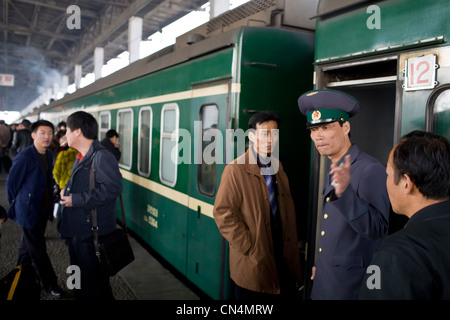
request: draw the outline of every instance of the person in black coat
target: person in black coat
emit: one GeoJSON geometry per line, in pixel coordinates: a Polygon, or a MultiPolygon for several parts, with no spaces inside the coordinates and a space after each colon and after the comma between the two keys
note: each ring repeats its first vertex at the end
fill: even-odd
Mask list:
{"type": "Polygon", "coordinates": [[[387,168],[387,187],[393,211],[408,217],[408,221],[403,229],[387,237],[374,255],[364,281],[361,286],[360,299],[429,299],[450,300],[450,161],[450,143],[446,138],[429,132],[414,131],[402,138],[390,153],[387,168]]]}
{"type": "Polygon", "coordinates": [[[101,238],[115,230],[116,226],[116,212],[115,208],[116,200],[122,191],[122,177],[119,171],[116,158],[100,144],[97,138],[98,126],[97,122],[93,116],[80,110],[70,115],[67,120],[67,130],[66,134],[68,145],[80,152],[72,167],[71,177],[66,186],[61,192],[61,204],[63,208],[61,216],[61,236],[67,240],[71,265],[79,266],[81,274],[81,289],[73,290],[77,299],[97,300],[102,299],[114,299],[109,281],[109,277],[101,268],[95,251],[90,213],[93,208],[97,208],[98,226],[98,233],[101,238]],[[95,156],[94,166],[95,188],[91,190],[90,185],[90,167],[95,156]]]}
{"type": "Polygon", "coordinates": [[[112,129],[111,129],[106,132],[106,134],[105,138],[101,140],[101,144],[116,157],[117,161],[119,161],[121,156],[121,152],[119,149],[119,135],[116,130],[112,129]]]}

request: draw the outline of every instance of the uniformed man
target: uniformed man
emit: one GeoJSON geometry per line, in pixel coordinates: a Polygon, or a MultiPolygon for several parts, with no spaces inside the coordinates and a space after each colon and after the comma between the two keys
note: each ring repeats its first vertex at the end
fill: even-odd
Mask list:
{"type": "Polygon", "coordinates": [[[332,163],[324,181],[323,196],[324,200],[317,256],[312,272],[313,285],[310,299],[356,299],[367,267],[373,254],[388,230],[389,202],[386,187],[386,177],[385,168],[377,160],[361,151],[350,140],[350,126],[349,119],[360,111],[360,104],[356,99],[342,92],[331,90],[315,90],[303,94],[298,101],[300,110],[307,118],[307,129],[310,129],[310,136],[320,154],[329,158],[332,163]]]}

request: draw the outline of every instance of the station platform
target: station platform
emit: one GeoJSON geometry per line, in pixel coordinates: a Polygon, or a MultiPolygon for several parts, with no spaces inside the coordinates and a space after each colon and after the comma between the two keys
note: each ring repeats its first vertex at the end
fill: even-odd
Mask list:
{"type": "MultiPolygon", "coordinates": [[[[110,279],[114,297],[118,300],[200,300],[202,294],[194,288],[179,274],[165,265],[164,261],[158,259],[142,244],[130,235],[129,239],[134,251],[135,260],[116,275],[110,279]]],[[[61,300],[73,300],[73,292],[65,285],[70,274],[65,272],[70,264],[67,246],[64,241],[60,239],[56,230],[56,221],[49,221],[46,232],[47,250],[58,278],[58,283],[64,292],[61,300]]],[[[16,266],[18,248],[22,231],[20,226],[13,221],[9,219],[1,227],[0,270],[0,279],[16,266]]],[[[0,203],[5,209],[9,207],[5,185],[7,174],[3,173],[0,176],[0,203]]],[[[41,300],[50,300],[51,298],[42,289],[41,300]]]]}

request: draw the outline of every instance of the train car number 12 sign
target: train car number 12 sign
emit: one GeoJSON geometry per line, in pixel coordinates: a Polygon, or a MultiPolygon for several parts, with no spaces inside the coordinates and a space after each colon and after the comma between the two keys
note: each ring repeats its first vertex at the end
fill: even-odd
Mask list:
{"type": "Polygon", "coordinates": [[[438,66],[436,63],[436,55],[431,54],[422,56],[411,58],[406,61],[406,77],[404,86],[405,90],[416,90],[433,89],[437,85],[436,78],[436,70],[438,66]]]}

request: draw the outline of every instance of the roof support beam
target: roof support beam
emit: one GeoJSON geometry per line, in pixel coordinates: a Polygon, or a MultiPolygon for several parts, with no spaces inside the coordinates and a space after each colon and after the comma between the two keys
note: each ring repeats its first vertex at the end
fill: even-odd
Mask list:
{"type": "Polygon", "coordinates": [[[87,45],[82,48],[77,55],[71,59],[71,61],[63,72],[65,74],[73,70],[74,66],[93,53],[95,47],[102,47],[107,41],[111,39],[111,35],[116,32],[120,29],[126,27],[129,19],[142,9],[149,3],[148,0],[136,0],[116,18],[107,26],[102,30],[101,34],[87,45]]]}
{"type": "Polygon", "coordinates": [[[4,24],[0,24],[0,29],[11,31],[18,34],[23,35],[30,35],[35,34],[42,35],[50,37],[53,37],[57,39],[69,40],[70,41],[75,41],[79,40],[79,37],[65,34],[61,34],[54,32],[44,30],[40,30],[28,28],[25,28],[19,25],[11,24],[11,23],[6,25],[4,24]]]}

